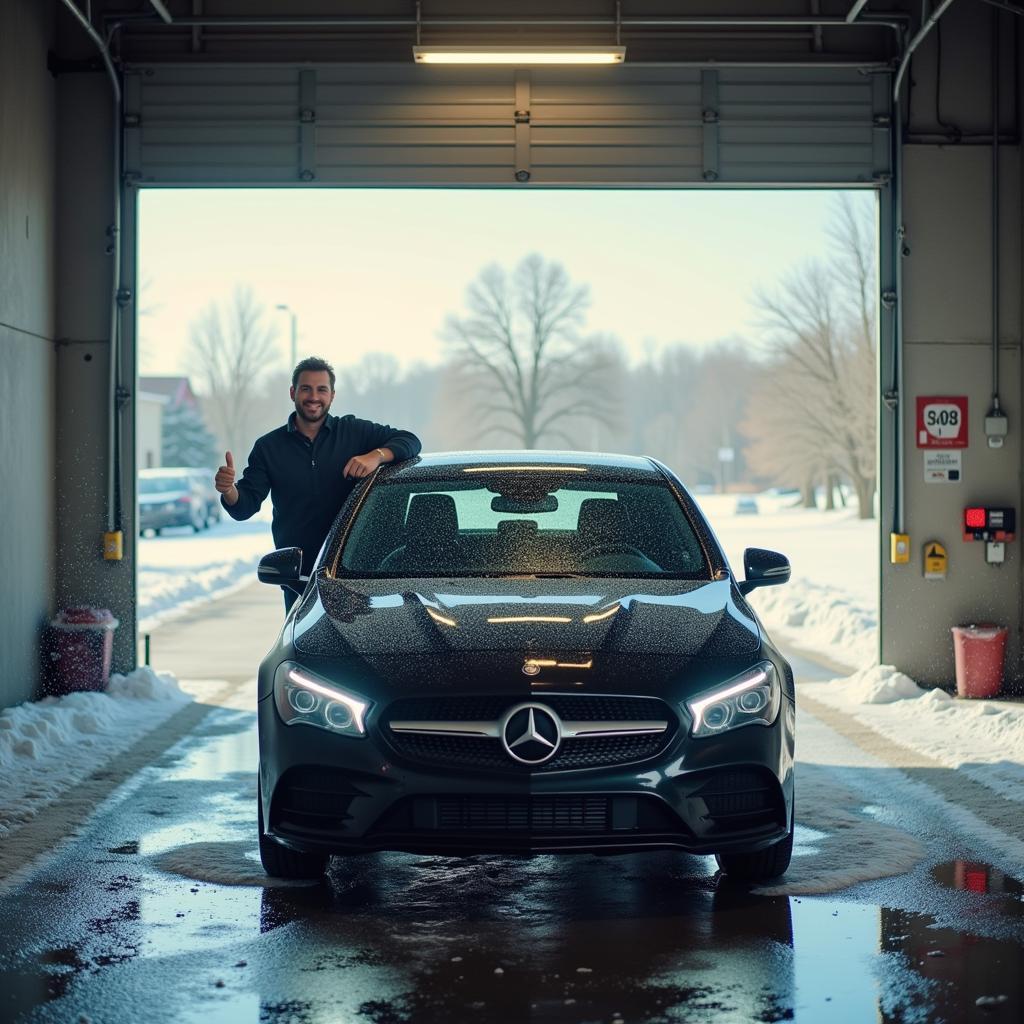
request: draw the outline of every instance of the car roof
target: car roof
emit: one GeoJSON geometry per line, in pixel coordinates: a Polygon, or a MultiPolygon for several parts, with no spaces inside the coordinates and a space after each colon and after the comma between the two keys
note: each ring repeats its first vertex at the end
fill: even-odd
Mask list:
{"type": "Polygon", "coordinates": [[[583,474],[592,471],[597,479],[662,479],[662,472],[657,463],[648,457],[606,453],[553,450],[479,450],[426,453],[398,465],[387,474],[391,480],[442,479],[462,479],[465,473],[474,471],[521,472],[533,469],[557,471],[565,466],[570,472],[583,474]]]}

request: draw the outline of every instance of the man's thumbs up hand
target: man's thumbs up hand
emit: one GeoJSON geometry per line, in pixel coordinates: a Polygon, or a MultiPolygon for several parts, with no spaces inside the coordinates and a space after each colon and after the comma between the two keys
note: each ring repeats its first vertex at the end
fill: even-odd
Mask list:
{"type": "Polygon", "coordinates": [[[234,485],[235,473],[232,453],[228,450],[225,454],[225,464],[218,469],[214,482],[216,490],[225,496],[225,502],[229,505],[234,505],[238,499],[238,492],[234,485]]]}

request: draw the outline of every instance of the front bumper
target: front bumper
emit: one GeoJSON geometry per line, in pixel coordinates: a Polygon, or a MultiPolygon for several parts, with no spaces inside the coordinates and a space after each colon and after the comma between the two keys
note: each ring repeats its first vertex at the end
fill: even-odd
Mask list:
{"type": "Polygon", "coordinates": [[[346,853],[393,850],[423,853],[626,851],[669,847],[700,854],[758,850],[785,838],[791,826],[793,793],[794,707],[787,697],[773,726],[748,726],[712,739],[693,740],[681,728],[661,754],[632,764],[564,771],[498,772],[438,767],[398,756],[372,723],[367,738],[351,739],[309,726],[285,726],[269,696],[259,702],[261,788],[268,836],[295,850],[346,853]]]}

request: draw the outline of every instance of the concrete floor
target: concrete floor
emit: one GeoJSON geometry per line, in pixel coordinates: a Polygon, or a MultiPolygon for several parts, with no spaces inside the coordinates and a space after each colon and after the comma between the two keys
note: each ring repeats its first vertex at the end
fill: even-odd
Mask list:
{"type": "MultiPolygon", "coordinates": [[[[162,625],[150,634],[150,663],[155,669],[171,672],[179,679],[219,679],[234,683],[244,682],[254,678],[255,667],[275,641],[285,618],[284,605],[281,588],[254,582],[220,602],[197,609],[162,625]]],[[[140,636],[139,663],[144,661],[144,638],[140,636]]]]}
{"type": "MultiPolygon", "coordinates": [[[[334,860],[328,878],[313,885],[269,884],[255,854],[255,727],[251,672],[284,618],[279,592],[256,585],[162,628],[153,635],[153,664],[189,678],[229,680],[197,686],[207,711],[125,782],[0,901],[0,1021],[135,1022],[428,1022],[439,1021],[706,1022],[1019,1021],[1024,1010],[1024,889],[1000,870],[999,834],[972,830],[942,790],[865,750],[853,730],[800,710],[798,784],[810,809],[816,783],[838,779],[857,795],[861,827],[832,837],[851,864],[873,855],[864,843],[874,821],[920,842],[924,856],[908,872],[821,895],[757,895],[718,876],[713,860],[666,853],[618,856],[434,857],[388,854],[334,860]]],[[[810,821],[798,825],[796,864],[830,840],[810,821]]],[[[793,666],[803,680],[830,674],[798,657],[793,666]]]]}

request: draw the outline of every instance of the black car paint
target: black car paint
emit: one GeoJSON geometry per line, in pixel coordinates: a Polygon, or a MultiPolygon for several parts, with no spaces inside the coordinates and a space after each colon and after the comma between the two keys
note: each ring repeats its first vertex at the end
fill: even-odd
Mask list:
{"type": "MultiPolygon", "coordinates": [[[[605,463],[559,453],[559,460],[586,459],[605,480],[660,476],[672,486],[705,547],[711,580],[588,578],[347,579],[333,574],[347,525],[373,480],[357,489],[343,508],[319,556],[313,578],[260,669],[258,686],[263,814],[270,836],[293,849],[356,852],[376,849],[489,851],[618,850],[671,846],[704,853],[762,849],[786,836],[792,816],[795,705],[792,674],[740,591],[716,538],[680,483],[665,468],[648,459],[605,463]],[[632,764],[558,771],[447,771],[412,761],[397,751],[380,724],[390,701],[411,695],[454,695],[499,694],[510,706],[556,694],[657,695],[678,718],[672,741],[657,757],[632,764]],[[609,835],[465,835],[370,833],[397,800],[454,792],[479,795],[638,794],[656,797],[679,819],[678,830],[609,835]],[[685,701],[764,660],[774,663],[785,696],[773,726],[750,725],[711,738],[691,739],[685,701]],[[308,725],[285,726],[272,698],[274,673],[283,661],[291,661],[371,700],[365,738],[340,737],[308,725]],[[739,767],[767,770],[776,782],[785,817],[758,833],[729,836],[709,830],[705,805],[695,793],[714,772],[739,767]],[[322,836],[275,831],[273,804],[276,784],[291,770],[310,766],[335,774],[352,793],[342,820],[322,836]],[[491,624],[488,617],[522,611],[570,618],[569,623],[491,624]],[[557,663],[532,677],[523,673],[525,661],[538,658],[557,663]],[[619,606],[609,617],[584,624],[582,616],[619,606]],[[431,618],[429,607],[458,623],[452,628],[431,618]]],[[[461,463],[428,457],[383,471],[439,479],[483,458],[474,452],[461,463]]],[[[498,453],[484,457],[490,465],[522,454],[498,453]]]]}

